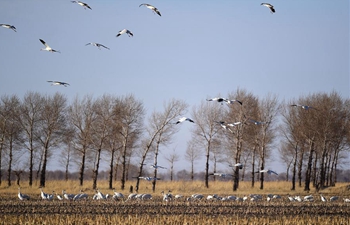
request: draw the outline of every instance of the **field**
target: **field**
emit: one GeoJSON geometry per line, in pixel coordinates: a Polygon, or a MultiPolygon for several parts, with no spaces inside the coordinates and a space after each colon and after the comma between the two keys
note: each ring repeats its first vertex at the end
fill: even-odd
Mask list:
{"type": "MultiPolygon", "coordinates": [[[[266,182],[264,190],[259,190],[258,187],[251,188],[249,182],[242,182],[238,191],[233,193],[231,182],[211,182],[209,190],[205,188],[203,182],[159,182],[155,193],[151,193],[151,183],[143,181],[139,193],[150,193],[154,197],[149,200],[141,200],[115,201],[114,199],[98,200],[91,199],[95,192],[89,188],[93,185],[88,182],[82,188],[77,185],[77,181],[50,181],[43,190],[47,193],[55,192],[60,194],[64,188],[69,193],[78,193],[81,188],[90,196],[87,200],[73,201],[60,201],[56,198],[51,201],[41,199],[39,187],[29,187],[24,183],[20,190],[32,198],[28,201],[20,201],[17,196],[18,187],[14,185],[10,187],[0,186],[0,224],[7,224],[260,224],[350,224],[350,203],[345,203],[342,198],[350,198],[350,189],[349,184],[339,184],[335,187],[325,189],[317,193],[313,190],[306,194],[301,188],[290,192],[290,183],[282,182],[266,182]],[[253,194],[261,195],[263,199],[256,201],[247,201],[195,200],[189,201],[185,199],[195,193],[203,194],[205,198],[209,195],[216,194],[223,197],[230,195],[241,197],[253,194]],[[182,194],[184,198],[167,202],[162,201],[161,190],[167,191],[172,189],[172,194],[182,194]],[[311,194],[315,197],[313,202],[290,202],[287,196],[303,196],[311,194]],[[321,202],[320,193],[328,199],[332,196],[339,196],[338,201],[328,202],[321,202]],[[268,202],[266,198],[267,194],[279,194],[282,199],[274,199],[268,202]]],[[[107,182],[100,181],[99,188],[102,193],[113,195],[113,191],[108,189],[107,182]]],[[[129,194],[128,190],[121,191],[125,196],[129,194]]],[[[119,183],[114,184],[118,192],[119,183]]],[[[130,182],[126,187],[135,184],[130,182]]]]}

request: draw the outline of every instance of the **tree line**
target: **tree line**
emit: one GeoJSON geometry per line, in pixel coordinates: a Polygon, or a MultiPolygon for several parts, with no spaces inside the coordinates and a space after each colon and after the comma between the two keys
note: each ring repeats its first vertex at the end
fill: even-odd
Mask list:
{"type": "MultiPolygon", "coordinates": [[[[45,95],[36,92],[27,92],[22,99],[15,95],[2,95],[0,103],[0,186],[2,181],[2,170],[7,169],[7,185],[11,185],[11,171],[26,171],[29,183],[31,187],[36,176],[40,181],[40,186],[45,186],[47,165],[53,153],[60,150],[60,161],[64,168],[67,180],[71,164],[78,167],[79,185],[83,185],[88,169],[92,169],[93,188],[96,190],[102,155],[109,163],[109,185],[111,189],[116,176],[120,173],[120,189],[125,190],[125,183],[130,176],[129,171],[132,166],[136,180],[136,191],[141,183],[139,177],[144,175],[146,162],[151,161],[157,166],[159,151],[165,151],[173,142],[175,135],[181,127],[175,122],[189,111],[189,106],[184,100],[172,99],[163,103],[162,110],[153,112],[146,119],[146,110],[142,102],[132,95],[116,96],[106,94],[96,98],[91,95],[76,97],[69,104],[67,99],[63,94],[45,95]]],[[[203,100],[197,105],[192,106],[190,114],[195,123],[191,127],[192,138],[188,141],[185,157],[189,162],[191,180],[194,176],[194,163],[201,157],[205,157],[205,185],[209,188],[209,177],[216,172],[218,162],[230,165],[234,191],[239,188],[239,182],[249,174],[252,186],[258,181],[262,190],[266,174],[258,172],[268,168],[268,161],[277,148],[281,159],[286,166],[287,179],[291,173],[292,190],[297,184],[309,190],[311,184],[318,188],[335,185],[337,180],[336,173],[348,155],[350,135],[349,128],[350,108],[349,99],[343,99],[337,92],[312,94],[287,101],[279,102],[277,96],[271,94],[261,98],[245,90],[239,89],[227,95],[227,99],[238,99],[242,104],[236,102],[224,103],[203,100]],[[243,166],[235,166],[238,162],[243,166]]],[[[173,174],[173,163],[179,159],[179,155],[174,151],[169,153],[167,159],[171,165],[171,179],[173,174]]],[[[152,187],[154,192],[158,180],[152,180],[152,187]]],[[[157,177],[157,169],[154,169],[152,177],[157,177]]]]}

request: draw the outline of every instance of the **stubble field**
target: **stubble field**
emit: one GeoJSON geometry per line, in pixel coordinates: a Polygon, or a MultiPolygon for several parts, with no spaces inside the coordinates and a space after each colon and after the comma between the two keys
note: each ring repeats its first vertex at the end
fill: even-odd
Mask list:
{"type": "MultiPolygon", "coordinates": [[[[91,189],[92,184],[88,182],[82,187],[78,186],[76,181],[51,181],[42,190],[47,193],[54,191],[61,195],[63,188],[69,193],[78,193],[81,188],[90,197],[86,200],[70,201],[66,200],[60,201],[56,197],[51,201],[40,199],[40,190],[37,186],[29,187],[24,184],[21,188],[21,192],[32,197],[27,201],[20,201],[17,196],[18,187],[14,185],[10,187],[0,186],[0,224],[350,224],[350,203],[343,202],[343,198],[350,198],[349,184],[339,184],[335,187],[329,188],[316,193],[313,189],[308,193],[299,188],[295,191],[290,191],[290,183],[282,182],[266,182],[263,190],[259,190],[258,185],[252,189],[249,182],[241,182],[239,191],[233,192],[231,183],[222,181],[211,182],[209,190],[205,188],[203,182],[158,182],[155,194],[151,190],[151,183],[142,182],[139,193],[147,193],[152,194],[152,199],[148,200],[135,199],[126,201],[122,200],[117,201],[111,198],[104,200],[92,200],[95,191],[91,189]],[[244,201],[237,201],[205,200],[207,196],[214,194],[223,197],[230,195],[242,198],[251,194],[256,194],[262,196],[262,200],[252,201],[248,200],[244,201]],[[163,202],[161,191],[171,190],[173,195],[180,194],[185,197],[167,202],[163,202]],[[288,196],[302,196],[313,195],[315,201],[290,202],[288,196]],[[188,197],[198,192],[205,197],[201,200],[187,201],[188,197]],[[320,198],[320,193],[328,199],[332,196],[338,196],[339,200],[322,202],[320,198]],[[268,194],[280,195],[281,199],[266,200],[268,194]]],[[[98,189],[105,194],[113,195],[113,191],[108,189],[107,182],[101,181],[98,189]]],[[[123,191],[118,190],[119,183],[115,183],[116,191],[122,192],[126,198],[129,194],[128,189],[123,191]]],[[[126,186],[134,185],[133,181],[126,186]]]]}

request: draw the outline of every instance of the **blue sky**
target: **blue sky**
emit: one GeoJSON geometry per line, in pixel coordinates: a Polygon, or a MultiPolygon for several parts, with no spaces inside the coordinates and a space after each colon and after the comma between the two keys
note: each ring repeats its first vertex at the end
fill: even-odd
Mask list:
{"type": "MultiPolygon", "coordinates": [[[[154,110],[161,110],[164,102],[173,98],[185,100],[190,106],[198,105],[206,98],[230,93],[240,87],[262,97],[269,93],[278,94],[280,100],[287,100],[311,93],[337,91],[345,98],[349,98],[349,1],[345,0],[332,1],[318,0],[303,1],[299,0],[287,1],[274,0],[269,2],[275,7],[277,13],[273,14],[257,0],[207,1],[161,1],[155,0],[148,2],[129,0],[85,0],[93,10],[85,10],[80,6],[67,0],[0,0],[0,23],[11,24],[17,28],[17,32],[0,27],[0,94],[16,94],[21,97],[28,91],[37,91],[44,94],[63,93],[70,99],[88,94],[98,97],[106,93],[119,96],[132,93],[143,102],[149,114],[154,110]],[[39,51],[44,46],[39,42],[39,38],[44,40],[53,48],[61,51],[61,54],[39,51]],[[161,18],[145,7],[138,7],[142,3],[148,3],[157,7],[162,14],[161,18]],[[69,87],[50,86],[47,80],[57,80],[71,83],[69,87]],[[111,50],[99,50],[92,46],[84,46],[89,42],[96,42],[108,46],[111,50]],[[125,27],[135,34],[131,39],[126,34],[116,38],[117,32],[125,27]]],[[[180,151],[185,150],[187,141],[190,137],[190,126],[184,124],[175,142],[180,151]]],[[[200,170],[205,165],[197,164],[200,170]]]]}

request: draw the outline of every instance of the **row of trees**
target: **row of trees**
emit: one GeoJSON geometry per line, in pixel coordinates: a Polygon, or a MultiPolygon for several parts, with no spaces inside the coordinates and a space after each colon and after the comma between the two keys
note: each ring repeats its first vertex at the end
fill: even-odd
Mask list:
{"type": "MultiPolygon", "coordinates": [[[[16,96],[2,96],[0,104],[0,170],[7,166],[7,182],[11,186],[11,170],[29,170],[29,186],[33,185],[34,170],[40,178],[40,185],[45,187],[47,163],[54,151],[61,151],[60,158],[67,175],[70,165],[76,165],[79,169],[79,184],[83,185],[87,168],[92,170],[93,188],[97,188],[97,181],[102,156],[109,161],[109,188],[113,187],[113,177],[120,173],[121,190],[125,188],[125,183],[128,178],[130,165],[134,164],[138,167],[137,177],[144,175],[145,162],[151,160],[156,166],[160,150],[168,149],[180,127],[174,123],[189,110],[185,101],[173,99],[165,102],[161,111],[154,111],[145,122],[146,111],[142,102],[132,95],[122,96],[104,95],[96,99],[92,96],[76,97],[69,105],[67,98],[58,93],[52,96],[44,95],[34,92],[29,92],[21,99],[16,96]]],[[[292,174],[292,188],[295,188],[296,178],[302,186],[302,176],[305,181],[305,190],[309,189],[311,183],[320,188],[335,184],[336,180],[335,172],[348,149],[349,143],[349,124],[350,108],[348,99],[343,99],[335,92],[330,94],[320,93],[304,97],[280,104],[275,94],[260,98],[244,90],[238,90],[227,95],[227,99],[239,99],[243,104],[235,103],[231,104],[203,101],[197,106],[193,106],[190,114],[195,123],[191,128],[192,137],[188,144],[185,157],[191,164],[191,175],[193,179],[195,161],[204,155],[205,159],[205,185],[209,188],[210,164],[216,173],[217,163],[225,162],[233,165],[239,162],[243,164],[242,170],[238,167],[232,167],[233,181],[233,190],[237,190],[247,171],[251,170],[252,187],[258,178],[262,190],[264,183],[264,173],[255,173],[264,170],[274,148],[278,149],[287,169],[287,177],[290,170],[292,174]],[[295,103],[313,106],[313,108],[291,107],[295,103]]],[[[171,165],[180,157],[175,151],[167,155],[171,165]]],[[[154,180],[152,186],[154,191],[158,181],[154,180]]],[[[136,191],[139,187],[139,179],[136,180],[136,191]]],[[[152,176],[157,177],[157,169],[152,176]]]]}

